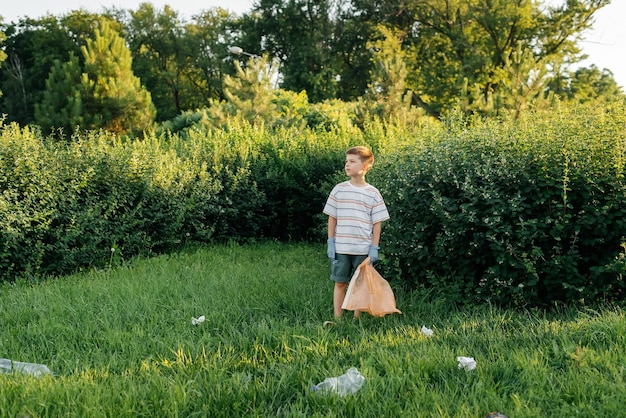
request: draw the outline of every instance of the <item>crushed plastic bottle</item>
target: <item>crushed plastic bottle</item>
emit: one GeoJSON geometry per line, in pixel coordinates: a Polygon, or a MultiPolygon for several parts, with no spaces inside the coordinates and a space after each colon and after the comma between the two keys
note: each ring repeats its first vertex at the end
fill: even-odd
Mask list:
{"type": "Polygon", "coordinates": [[[507,416],[497,411],[493,412],[489,412],[491,413],[487,414],[485,418],[507,418],[507,416]]]}
{"type": "Polygon", "coordinates": [[[200,325],[198,324],[205,322],[206,319],[204,315],[201,316],[197,318],[193,318],[192,316],[191,321],[192,325],[198,326],[196,325],[200,325]]]}
{"type": "Polygon", "coordinates": [[[472,357],[458,356],[460,357],[457,357],[458,364],[458,368],[460,369],[464,369],[470,371],[475,369],[476,367],[476,362],[474,358],[472,357]]]}
{"type": "Polygon", "coordinates": [[[17,372],[31,375],[36,377],[47,374],[53,374],[48,367],[42,364],[30,363],[15,361],[9,359],[3,358],[0,361],[0,372],[7,373],[17,373],[17,372]]]}
{"type": "Polygon", "coordinates": [[[323,393],[334,393],[343,396],[356,393],[364,384],[365,378],[356,368],[353,367],[348,369],[346,373],[337,377],[330,377],[318,384],[312,386],[311,390],[315,392],[319,391],[323,393]]]}
{"type": "Polygon", "coordinates": [[[422,334],[427,337],[432,337],[434,333],[432,329],[428,328],[424,325],[421,329],[422,334]]]}

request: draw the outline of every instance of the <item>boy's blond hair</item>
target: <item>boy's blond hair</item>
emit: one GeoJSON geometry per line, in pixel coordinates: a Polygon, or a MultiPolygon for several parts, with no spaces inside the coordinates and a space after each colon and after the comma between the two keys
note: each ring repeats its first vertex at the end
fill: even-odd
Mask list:
{"type": "Polygon", "coordinates": [[[356,155],[360,157],[361,162],[368,165],[370,169],[374,162],[374,156],[371,150],[364,146],[356,146],[350,148],[346,151],[346,155],[356,155]]]}

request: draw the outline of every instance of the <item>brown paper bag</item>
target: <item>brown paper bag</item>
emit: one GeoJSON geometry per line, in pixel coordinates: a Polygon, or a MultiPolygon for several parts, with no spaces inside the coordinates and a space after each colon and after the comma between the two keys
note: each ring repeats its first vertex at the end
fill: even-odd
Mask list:
{"type": "Polygon", "coordinates": [[[380,317],[392,313],[402,313],[396,306],[394,294],[389,284],[375,269],[370,263],[370,258],[368,257],[358,266],[348,286],[342,308],[348,310],[366,312],[373,316],[380,317]]]}

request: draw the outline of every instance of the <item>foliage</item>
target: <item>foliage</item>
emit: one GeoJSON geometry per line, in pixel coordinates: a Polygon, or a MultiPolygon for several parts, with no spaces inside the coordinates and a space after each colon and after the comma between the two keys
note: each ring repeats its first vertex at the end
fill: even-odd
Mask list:
{"type": "Polygon", "coordinates": [[[224,130],[205,131],[191,128],[184,136],[168,135],[146,137],[141,141],[125,141],[112,134],[93,132],[86,135],[75,133],[69,142],[57,143],[42,137],[39,132],[12,124],[2,126],[0,164],[3,195],[0,249],[0,264],[3,280],[59,274],[91,266],[100,266],[107,260],[112,247],[125,257],[173,251],[185,242],[239,241],[266,238],[294,239],[315,239],[316,219],[328,191],[320,188],[325,178],[340,169],[341,151],[352,142],[352,135],[331,131],[319,136],[313,132],[296,129],[269,130],[233,120],[224,130]]]}
{"type": "Polygon", "coordinates": [[[255,225],[236,223],[246,216],[254,216],[253,206],[260,203],[254,199],[255,187],[248,181],[245,164],[237,167],[235,150],[217,151],[208,156],[198,150],[188,153],[187,145],[173,140],[170,147],[155,137],[141,142],[126,143],[113,136],[95,133],[85,137],[75,136],[70,144],[60,144],[44,140],[36,132],[11,125],[2,127],[2,206],[2,216],[0,259],[3,280],[59,274],[91,266],[101,266],[108,258],[110,249],[114,248],[125,257],[171,251],[186,241],[206,242],[255,236],[255,225]]]}
{"type": "Polygon", "coordinates": [[[501,304],[548,304],[555,301],[590,300],[623,298],[626,292],[623,280],[623,263],[618,263],[626,235],[626,184],[624,180],[624,107],[622,102],[603,108],[577,108],[555,112],[538,112],[520,122],[504,124],[475,118],[467,122],[450,115],[445,130],[427,141],[402,150],[396,161],[384,167],[385,178],[381,188],[394,216],[383,231],[389,274],[402,277],[409,288],[428,287],[458,303],[488,301],[501,304]]]}
{"type": "Polygon", "coordinates": [[[185,73],[185,62],[189,61],[191,54],[183,37],[184,33],[182,23],[176,12],[166,5],[162,11],[156,11],[151,3],[142,3],[137,10],[131,13],[131,18],[126,27],[129,48],[133,57],[133,69],[135,73],[150,92],[156,108],[159,119],[170,119],[180,113],[183,108],[183,102],[186,98],[185,73]]]}
{"type": "Polygon", "coordinates": [[[573,74],[571,79],[569,97],[583,103],[605,101],[619,100],[620,96],[623,97],[623,92],[614,79],[610,70],[605,69],[601,71],[593,64],[588,68],[578,68],[573,74]]]}
{"type": "Polygon", "coordinates": [[[229,26],[234,17],[222,9],[209,10],[193,17],[191,22],[184,22],[173,9],[166,5],[162,10],[156,10],[151,3],[142,3],[136,11],[130,13],[131,17],[125,23],[129,48],[133,57],[133,70],[150,92],[157,111],[157,121],[170,120],[185,111],[205,107],[210,99],[217,100],[223,98],[222,81],[232,63],[221,58],[227,55],[226,46],[231,43],[232,35],[229,26]]]}
{"type": "Polygon", "coordinates": [[[393,217],[383,227],[382,250],[385,275],[411,288],[429,287],[458,303],[545,304],[562,300],[624,299],[625,190],[623,181],[624,131],[624,101],[601,106],[552,108],[550,112],[537,111],[516,119],[465,119],[461,112],[448,114],[444,124],[424,118],[413,124],[368,120],[361,128],[341,123],[311,128],[253,125],[242,119],[230,118],[220,130],[193,124],[176,135],[165,132],[130,141],[111,134],[76,132],[68,143],[55,143],[33,130],[12,125],[2,126],[0,166],[2,183],[0,269],[4,281],[59,274],[105,263],[114,247],[125,257],[174,251],[185,242],[202,243],[275,239],[283,241],[323,241],[324,219],[320,212],[333,184],[346,179],[341,167],[346,148],[360,143],[372,147],[377,161],[368,179],[382,191],[393,217]]]}
{"type": "Polygon", "coordinates": [[[531,50],[523,49],[520,41],[515,51],[505,58],[503,67],[496,71],[494,78],[497,79],[497,84],[501,86],[499,90],[481,91],[478,85],[474,84],[471,94],[466,91],[468,89],[467,82],[463,92],[466,99],[463,104],[463,110],[467,112],[478,112],[485,115],[519,118],[531,109],[545,109],[554,104],[554,95],[550,92],[544,97],[548,80],[546,68],[541,62],[537,62],[531,50]]]}
{"type": "Polygon", "coordinates": [[[247,121],[251,124],[270,125],[280,110],[273,102],[273,89],[272,80],[278,76],[276,66],[272,66],[268,56],[260,57],[250,57],[246,66],[242,66],[239,62],[235,61],[236,77],[226,76],[224,80],[224,93],[226,100],[222,102],[212,101],[208,110],[216,126],[222,126],[229,118],[234,117],[247,121]]]}
{"type": "Polygon", "coordinates": [[[345,19],[356,20],[355,26],[370,28],[380,25],[408,34],[402,45],[408,72],[407,87],[414,92],[414,100],[428,111],[438,115],[454,107],[458,97],[462,96],[468,85],[470,91],[478,90],[477,104],[493,95],[502,96],[504,101],[495,101],[489,105],[508,107],[507,101],[514,101],[529,95],[537,95],[548,81],[548,77],[537,75],[547,71],[556,62],[576,62],[580,60],[576,39],[586,29],[590,27],[594,13],[609,2],[609,0],[576,0],[557,6],[549,6],[539,2],[506,0],[491,2],[481,1],[416,0],[397,2],[387,2],[376,0],[353,0],[342,16],[345,19]],[[518,65],[516,77],[508,77],[507,61],[514,62],[518,48],[533,56],[524,58],[522,67],[518,65]],[[533,86],[521,95],[520,88],[527,83],[533,86]]]}
{"type": "MultiPolygon", "coordinates": [[[[66,44],[74,44],[65,58],[55,58],[50,66],[37,63],[50,72],[44,78],[46,87],[38,92],[34,107],[35,120],[46,133],[56,130],[62,134],[68,135],[78,127],[85,129],[97,129],[102,128],[119,133],[129,133],[135,135],[150,127],[154,116],[154,112],[149,93],[139,85],[139,80],[132,74],[130,54],[123,40],[113,28],[117,26],[104,18],[99,21],[87,20],[85,23],[83,15],[71,14],[63,19],[68,28],[60,29],[56,19],[49,18],[45,23],[61,33],[75,27],[82,29],[73,35],[79,40],[67,39],[69,32],[64,34],[66,44]],[[73,53],[80,46],[81,55],[73,53]],[[87,36],[92,30],[94,34],[92,38],[87,36]]],[[[26,85],[29,75],[18,54],[13,58],[14,78],[20,81],[24,105],[24,112],[28,113],[27,95],[30,90],[26,85]]],[[[38,32],[25,30],[23,37],[29,34],[34,37],[38,32]]]]}
{"type": "Polygon", "coordinates": [[[551,314],[538,310],[503,310],[491,307],[457,309],[427,293],[407,293],[395,288],[396,301],[403,314],[377,318],[362,315],[359,321],[346,320],[327,330],[321,324],[332,315],[332,284],[328,279],[328,263],[322,246],[268,244],[248,246],[218,245],[145,260],[138,260],[41,284],[29,283],[2,286],[0,349],[3,357],[47,365],[55,375],[36,378],[18,374],[0,374],[3,396],[0,408],[1,417],[33,416],[104,417],[199,416],[225,417],[242,416],[302,416],[321,417],[428,416],[481,417],[496,409],[509,417],[570,416],[622,416],[626,388],[625,371],[626,316],[621,306],[561,307],[551,314]],[[342,374],[350,367],[355,367],[365,376],[365,384],[353,397],[318,396],[310,387],[328,377],[342,374]],[[478,367],[472,372],[458,369],[456,356],[474,356],[478,367]],[[435,331],[430,339],[419,330],[423,324],[435,331]],[[194,327],[190,319],[205,315],[206,321],[194,327]]]}
{"type": "Polygon", "coordinates": [[[7,115],[7,121],[17,121],[23,126],[34,121],[35,104],[41,103],[46,87],[46,80],[56,61],[67,62],[72,54],[82,59],[79,48],[93,35],[94,25],[102,16],[87,13],[80,9],[59,17],[48,15],[37,19],[25,18],[16,23],[6,25],[7,40],[4,47],[9,58],[0,71],[0,83],[5,94],[0,100],[0,113],[7,115]]]}
{"type": "Polygon", "coordinates": [[[100,27],[96,29],[94,39],[87,39],[87,44],[81,48],[85,60],[80,84],[77,88],[81,104],[81,115],[69,121],[73,125],[78,125],[84,129],[102,129],[120,134],[138,135],[152,127],[155,115],[155,111],[150,94],[140,83],[140,80],[132,73],[132,59],[129,50],[120,36],[114,31],[106,20],[102,20],[100,27]]]}
{"type": "Polygon", "coordinates": [[[72,123],[78,122],[82,111],[82,100],[80,96],[80,91],[75,87],[81,84],[81,68],[78,57],[70,53],[69,61],[64,63],[57,60],[51,70],[46,81],[46,90],[44,91],[42,101],[35,104],[35,119],[44,132],[56,131],[60,137],[71,134],[79,126],[73,126],[72,123]]]}
{"type": "MultiPolygon", "coordinates": [[[[595,13],[607,4],[609,0],[576,0],[552,7],[540,2],[502,0],[486,5],[484,1],[411,0],[407,1],[354,0],[337,2],[326,0],[262,0],[247,14],[236,16],[221,8],[204,10],[186,20],[168,5],[159,10],[149,3],[143,3],[135,10],[110,10],[98,15],[79,10],[57,17],[50,15],[37,19],[22,19],[19,23],[0,24],[7,37],[3,47],[8,56],[0,70],[0,113],[23,126],[36,121],[44,124],[54,122],[52,115],[35,117],[35,105],[50,99],[46,81],[57,60],[66,64],[72,52],[84,66],[81,50],[94,35],[100,20],[105,19],[130,48],[133,72],[151,96],[160,124],[214,105],[222,115],[233,114],[226,104],[225,78],[237,73],[229,46],[240,45],[246,51],[266,56],[278,74],[271,82],[288,94],[306,98],[313,104],[342,100],[357,105],[377,103],[374,109],[360,109],[359,127],[368,114],[378,114],[385,119],[391,110],[395,119],[420,117],[413,110],[420,107],[425,114],[437,117],[455,107],[460,97],[465,112],[492,115],[518,115],[533,108],[551,105],[553,97],[580,102],[610,101],[623,96],[610,71],[584,67],[570,73],[569,67],[582,59],[577,43],[582,32],[590,27],[595,13]],[[391,82],[392,90],[381,89],[372,103],[371,87],[391,82]]],[[[99,121],[78,119],[65,127],[81,122],[98,125],[99,121]]],[[[293,98],[278,97],[278,101],[291,103],[293,98]]]]}
{"type": "Polygon", "coordinates": [[[279,59],[281,63],[280,71],[282,75],[281,88],[297,92],[305,91],[313,103],[336,98],[337,85],[334,52],[335,39],[333,31],[335,26],[336,4],[328,0],[295,1],[277,0],[261,0],[254,6],[250,15],[241,24],[243,29],[242,44],[252,51],[264,51],[270,55],[279,59]]]}
{"type": "Polygon", "coordinates": [[[262,57],[251,57],[245,67],[235,62],[236,76],[226,76],[224,83],[224,93],[226,100],[220,101],[210,100],[209,107],[190,112],[186,112],[170,121],[163,123],[158,130],[162,131],[179,132],[192,128],[206,130],[226,128],[233,120],[269,129],[301,128],[308,127],[315,129],[330,130],[336,127],[348,129],[352,127],[356,109],[339,101],[327,101],[319,103],[309,103],[306,92],[297,93],[290,91],[276,88],[278,74],[276,62],[271,62],[266,54],[262,57]]]}
{"type": "MultiPolygon", "coordinates": [[[[7,56],[4,50],[0,50],[0,64],[1,64],[6,60],[7,56]]],[[[0,31],[0,45],[1,45],[5,42],[6,38],[6,36],[4,32],[0,31]]],[[[0,23],[2,22],[2,18],[0,15],[0,23]]],[[[0,89],[0,96],[2,96],[2,92],[0,89]]]]}
{"type": "Polygon", "coordinates": [[[405,125],[410,125],[419,121],[423,115],[422,109],[412,106],[412,93],[406,86],[407,71],[404,54],[401,48],[402,40],[407,34],[394,32],[384,27],[380,27],[379,29],[384,38],[370,45],[370,49],[376,51],[372,59],[374,63],[373,69],[370,75],[372,80],[364,97],[359,99],[356,116],[358,125],[362,127],[365,121],[373,117],[385,122],[395,121],[405,125]]]}

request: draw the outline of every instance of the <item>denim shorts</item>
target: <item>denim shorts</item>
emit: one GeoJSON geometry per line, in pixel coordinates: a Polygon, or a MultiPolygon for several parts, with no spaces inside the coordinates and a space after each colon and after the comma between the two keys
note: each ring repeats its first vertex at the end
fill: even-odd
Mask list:
{"type": "Polygon", "coordinates": [[[367,257],[367,255],[356,255],[336,254],[336,259],[332,261],[331,270],[331,275],[330,280],[341,283],[349,282],[356,269],[367,257]]]}

